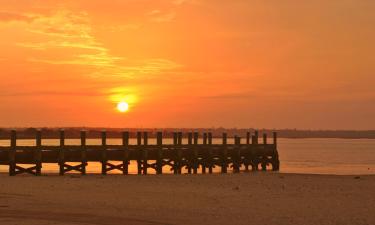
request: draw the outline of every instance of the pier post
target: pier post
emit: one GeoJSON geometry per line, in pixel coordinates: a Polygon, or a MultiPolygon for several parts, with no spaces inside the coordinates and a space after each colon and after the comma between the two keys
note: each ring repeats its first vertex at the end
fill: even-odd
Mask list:
{"type": "Polygon", "coordinates": [[[60,145],[58,158],[59,160],[59,174],[60,176],[64,175],[65,171],[65,139],[65,132],[62,128],[60,131],[60,145]]]}
{"type": "Polygon", "coordinates": [[[274,147],[273,162],[273,171],[279,171],[280,166],[279,155],[277,149],[277,132],[273,132],[273,143],[274,147]]]}
{"type": "Polygon", "coordinates": [[[138,157],[137,162],[138,175],[141,175],[142,173],[142,151],[141,147],[142,143],[142,134],[141,132],[137,132],[137,143],[138,149],[137,153],[138,157]]]}
{"type": "Polygon", "coordinates": [[[163,164],[163,146],[162,148],[163,142],[163,133],[161,132],[157,132],[157,144],[158,148],[157,153],[157,164],[156,166],[157,174],[162,174],[163,164]]]}
{"type": "Polygon", "coordinates": [[[192,155],[193,155],[191,151],[192,147],[193,139],[193,134],[194,133],[190,132],[188,134],[188,144],[190,152],[189,150],[188,154],[189,154],[187,158],[188,158],[188,174],[191,174],[192,172],[193,163],[193,159],[192,155]]]}
{"type": "Polygon", "coordinates": [[[259,134],[259,132],[257,131],[255,131],[255,134],[254,137],[255,135],[254,140],[253,144],[258,144],[259,134]]]}
{"type": "Polygon", "coordinates": [[[182,132],[178,132],[178,145],[182,145],[182,134],[183,136],[182,132]]]}
{"type": "Polygon", "coordinates": [[[174,153],[174,161],[173,168],[174,174],[178,174],[178,156],[177,149],[178,139],[177,132],[173,132],[173,137],[174,153]]]}
{"type": "Polygon", "coordinates": [[[193,173],[196,174],[198,173],[199,163],[199,161],[198,156],[199,158],[198,152],[197,145],[198,147],[198,143],[199,133],[198,132],[194,132],[193,137],[193,141],[194,147],[193,152],[194,150],[194,162],[193,173]]]}
{"type": "MultiPolygon", "coordinates": [[[[267,160],[268,160],[266,156],[263,156],[262,159],[261,168],[262,166],[262,171],[266,171],[267,169],[267,160]]],[[[267,135],[265,132],[263,135],[263,143],[265,146],[266,148],[267,142],[267,135]]]]}
{"type": "Polygon", "coordinates": [[[212,144],[212,134],[210,131],[208,134],[208,158],[207,156],[208,160],[209,172],[211,175],[213,172],[214,163],[213,161],[212,144]]]}
{"type": "Polygon", "coordinates": [[[124,148],[123,159],[123,173],[124,175],[128,175],[129,159],[129,132],[126,131],[122,133],[122,144],[124,148]]]}
{"type": "Polygon", "coordinates": [[[144,142],[144,147],[145,145],[143,152],[142,150],[143,154],[143,174],[146,175],[147,175],[148,163],[148,152],[147,148],[148,142],[148,132],[144,132],[143,134],[144,142]]]}
{"type": "Polygon", "coordinates": [[[188,145],[192,145],[193,143],[193,134],[194,133],[190,132],[188,134],[188,145]]]}
{"type": "Polygon", "coordinates": [[[178,169],[178,174],[181,174],[182,172],[183,163],[182,154],[182,132],[178,132],[178,144],[177,153],[178,169]]]}
{"type": "Polygon", "coordinates": [[[178,143],[178,139],[177,132],[173,132],[173,145],[177,145],[178,143]]]}
{"type": "Polygon", "coordinates": [[[273,144],[275,148],[276,150],[277,148],[277,132],[273,132],[273,144]]]}
{"type": "Polygon", "coordinates": [[[87,131],[83,130],[81,132],[81,173],[82,175],[86,175],[87,158],[86,145],[86,132],[87,131]]]}
{"type": "Polygon", "coordinates": [[[202,154],[203,155],[202,164],[202,174],[205,174],[206,173],[207,157],[207,147],[206,149],[207,145],[207,139],[208,137],[206,132],[204,133],[203,134],[203,144],[204,146],[202,154]]]}
{"type": "Polygon", "coordinates": [[[35,174],[36,176],[40,176],[41,174],[42,162],[41,151],[42,141],[42,137],[41,130],[37,130],[36,133],[36,148],[34,153],[35,167],[35,174]]]}
{"type": "Polygon", "coordinates": [[[252,133],[248,132],[246,134],[246,144],[249,145],[250,143],[251,134],[252,133]]]}
{"type": "Polygon", "coordinates": [[[104,129],[101,133],[101,141],[102,145],[101,154],[102,173],[102,175],[106,175],[107,173],[107,149],[106,144],[107,146],[107,139],[106,141],[107,135],[107,134],[105,130],[104,129]]]}
{"type": "Polygon", "coordinates": [[[9,152],[9,157],[8,155],[9,161],[9,175],[11,176],[15,176],[16,174],[16,163],[15,159],[16,151],[16,143],[17,135],[16,130],[11,130],[11,146],[9,152]]]}
{"type": "Polygon", "coordinates": [[[223,173],[227,173],[228,162],[227,149],[227,133],[223,133],[222,142],[222,165],[221,172],[223,173]]]}
{"type": "Polygon", "coordinates": [[[236,135],[234,138],[235,146],[235,151],[233,152],[234,156],[233,163],[233,171],[234,173],[238,173],[240,172],[241,160],[240,150],[241,138],[236,135]]]}

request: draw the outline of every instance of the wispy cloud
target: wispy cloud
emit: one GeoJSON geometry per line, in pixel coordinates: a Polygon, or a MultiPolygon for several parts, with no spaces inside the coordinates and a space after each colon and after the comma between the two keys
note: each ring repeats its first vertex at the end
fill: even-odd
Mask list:
{"type": "Polygon", "coordinates": [[[41,91],[17,92],[0,92],[0,97],[13,97],[32,96],[104,96],[105,94],[106,93],[102,93],[95,91],[97,90],[87,91],[61,91],[49,90],[51,91],[46,90],[45,91],[41,91]]]}
{"type": "Polygon", "coordinates": [[[213,99],[227,99],[231,100],[238,99],[249,99],[253,98],[257,96],[257,93],[255,92],[244,91],[242,92],[235,92],[219,94],[210,95],[206,96],[202,96],[202,98],[213,99]]]}
{"type": "Polygon", "coordinates": [[[176,12],[175,11],[163,12],[157,9],[156,9],[146,14],[150,17],[150,21],[158,23],[169,22],[174,20],[176,16],[176,12]]]}
{"type": "MultiPolygon", "coordinates": [[[[91,77],[107,77],[136,78],[140,76],[159,74],[159,71],[177,68],[179,65],[171,60],[156,58],[157,59],[130,60],[120,56],[116,56],[111,54],[109,49],[97,40],[93,34],[90,21],[86,12],[82,12],[74,13],[66,9],[60,9],[50,15],[40,15],[34,19],[27,29],[29,32],[42,37],[50,37],[45,39],[53,39],[48,41],[21,42],[17,43],[18,46],[40,51],[64,51],[63,56],[49,57],[29,57],[28,60],[32,62],[43,63],[55,65],[73,65],[89,67],[92,69],[91,77]]],[[[172,19],[169,15],[158,20],[159,21],[172,19]]]]}
{"type": "Polygon", "coordinates": [[[12,12],[0,11],[0,22],[12,22],[16,21],[19,22],[31,22],[33,21],[38,17],[34,15],[21,14],[12,12]]]}
{"type": "Polygon", "coordinates": [[[187,1],[185,0],[172,0],[172,4],[179,5],[184,3],[185,2],[187,1]]]}
{"type": "Polygon", "coordinates": [[[140,24],[134,23],[130,23],[128,24],[118,25],[114,25],[102,26],[98,28],[104,30],[111,32],[120,32],[128,30],[136,30],[142,27],[142,25],[140,24]]]}
{"type": "Polygon", "coordinates": [[[187,3],[192,3],[196,4],[200,1],[198,0],[172,0],[172,4],[177,5],[181,5],[187,3]]]}

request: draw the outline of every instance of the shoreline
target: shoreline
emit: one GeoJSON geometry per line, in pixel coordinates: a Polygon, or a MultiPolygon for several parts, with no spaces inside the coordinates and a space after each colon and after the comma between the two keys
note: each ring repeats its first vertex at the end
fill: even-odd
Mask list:
{"type": "Polygon", "coordinates": [[[71,174],[64,176],[22,176],[10,177],[0,173],[0,224],[14,225],[25,224],[35,225],[44,224],[93,224],[104,225],[127,224],[250,224],[259,224],[264,223],[273,225],[300,224],[333,224],[352,225],[375,224],[375,214],[371,213],[375,204],[375,175],[366,175],[360,176],[342,175],[291,174],[279,173],[243,173],[237,174],[188,175],[134,176],[110,175],[105,176],[90,174],[83,176],[76,174],[71,174]]]}

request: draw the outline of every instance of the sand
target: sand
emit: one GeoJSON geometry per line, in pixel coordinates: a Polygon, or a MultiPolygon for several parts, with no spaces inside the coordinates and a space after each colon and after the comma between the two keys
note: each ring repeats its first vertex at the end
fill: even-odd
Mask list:
{"type": "Polygon", "coordinates": [[[336,225],[375,224],[375,176],[360,176],[304,175],[269,173],[247,173],[249,174],[207,175],[170,175],[154,176],[88,175],[83,177],[76,175],[67,175],[63,177],[53,175],[40,177],[26,176],[9,177],[5,174],[0,174],[0,225],[45,224],[80,224],[96,224],[101,225],[124,224],[140,225],[151,224],[275,224],[279,225],[288,224],[311,224],[336,225]]]}

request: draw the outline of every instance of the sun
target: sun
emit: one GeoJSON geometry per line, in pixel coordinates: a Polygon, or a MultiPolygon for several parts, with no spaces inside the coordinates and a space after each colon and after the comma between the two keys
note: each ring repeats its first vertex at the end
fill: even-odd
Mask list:
{"type": "Polygon", "coordinates": [[[127,102],[121,101],[123,102],[119,102],[117,105],[117,109],[118,111],[123,113],[128,111],[129,109],[129,104],[127,102]]]}

